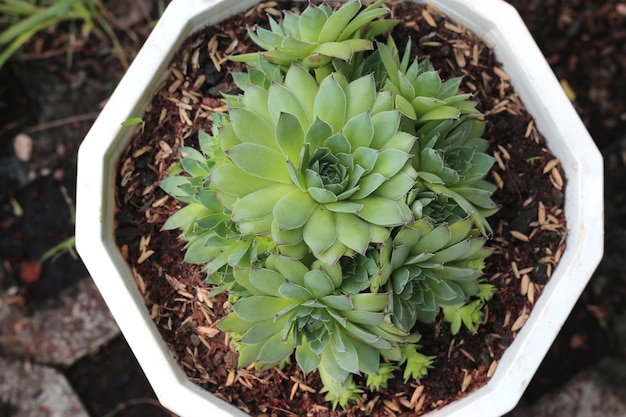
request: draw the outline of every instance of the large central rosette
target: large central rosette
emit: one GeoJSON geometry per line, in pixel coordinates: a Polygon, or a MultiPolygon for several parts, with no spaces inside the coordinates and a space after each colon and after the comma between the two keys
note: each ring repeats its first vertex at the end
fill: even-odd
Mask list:
{"type": "Polygon", "coordinates": [[[374,78],[370,75],[348,82],[341,73],[333,73],[319,83],[301,66],[293,64],[287,72],[283,82],[272,82],[268,88],[249,84],[243,96],[231,101],[230,120],[217,130],[216,138],[226,157],[211,173],[210,180],[224,206],[229,210],[242,235],[271,235],[282,254],[302,259],[308,252],[326,263],[335,264],[341,256],[355,253],[365,253],[370,243],[383,243],[389,236],[391,228],[412,222],[412,214],[406,202],[406,196],[415,184],[417,172],[408,161],[415,137],[400,131],[401,114],[393,108],[391,93],[377,93],[374,78]]]}

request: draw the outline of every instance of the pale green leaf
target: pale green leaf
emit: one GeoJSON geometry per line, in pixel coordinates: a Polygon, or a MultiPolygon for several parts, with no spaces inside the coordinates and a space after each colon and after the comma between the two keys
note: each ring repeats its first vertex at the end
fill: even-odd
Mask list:
{"type": "Polygon", "coordinates": [[[276,204],[273,209],[273,214],[279,230],[290,230],[303,227],[317,206],[319,204],[307,193],[295,188],[282,197],[276,204]]]}
{"type": "Polygon", "coordinates": [[[233,209],[232,214],[232,218],[235,222],[259,220],[272,215],[275,204],[288,193],[294,189],[294,187],[281,184],[277,184],[272,186],[253,192],[238,200],[233,209]]]}
{"type": "MultiPolygon", "coordinates": [[[[310,113],[307,114],[304,110],[297,97],[284,85],[277,83],[273,83],[269,90],[268,106],[271,117],[275,124],[278,123],[279,118],[283,113],[287,113],[291,114],[297,118],[302,126],[308,126],[312,122],[310,113]]],[[[250,128],[254,129],[255,125],[250,128]]]]}
{"type": "Polygon", "coordinates": [[[252,326],[247,330],[239,341],[240,343],[247,344],[254,344],[264,342],[274,335],[281,332],[285,325],[285,319],[276,321],[272,320],[268,320],[257,323],[252,326]]]}
{"type": "Polygon", "coordinates": [[[243,102],[246,110],[252,111],[266,122],[271,124],[272,120],[268,108],[268,101],[269,93],[266,89],[256,85],[251,84],[245,86],[245,92],[243,96],[243,102]]]}
{"type": "Polygon", "coordinates": [[[451,233],[448,224],[442,224],[434,229],[429,233],[423,236],[420,240],[414,247],[413,253],[418,253],[425,252],[434,253],[445,247],[449,242],[451,237],[451,233]]]}
{"type": "Polygon", "coordinates": [[[292,282],[285,282],[279,289],[280,296],[287,299],[296,300],[305,300],[313,298],[311,292],[304,287],[304,283],[300,285],[292,282]]]}
{"type": "Polygon", "coordinates": [[[273,127],[259,115],[249,110],[234,108],[229,111],[230,120],[236,136],[243,143],[258,144],[276,151],[279,149],[276,143],[273,127]]]}
{"type": "Polygon", "coordinates": [[[280,149],[292,162],[296,168],[299,168],[299,158],[304,141],[304,132],[301,124],[295,116],[289,113],[282,113],[279,117],[276,129],[276,139],[280,149]]]}
{"type": "Polygon", "coordinates": [[[292,337],[290,337],[285,341],[282,340],[282,334],[278,333],[267,340],[257,359],[261,363],[269,365],[273,365],[278,363],[290,355],[293,351],[295,347],[295,344],[292,337]]]}
{"type": "Polygon", "coordinates": [[[320,43],[336,41],[344,29],[357,14],[361,6],[359,2],[351,1],[342,6],[339,10],[335,11],[327,20],[323,26],[318,39],[320,43]]]}
{"type": "Polygon", "coordinates": [[[410,176],[401,171],[383,184],[376,190],[374,194],[392,200],[399,200],[405,196],[412,189],[416,182],[415,177],[410,176]]]}
{"type": "Polygon", "coordinates": [[[400,125],[401,115],[399,111],[383,111],[372,116],[372,120],[374,127],[374,136],[370,146],[375,149],[382,149],[396,134],[400,125]]]}
{"type": "Polygon", "coordinates": [[[321,44],[313,50],[312,54],[319,54],[339,59],[350,62],[354,53],[354,48],[347,44],[340,42],[327,42],[321,44]]]}
{"type": "Polygon", "coordinates": [[[263,189],[274,184],[274,182],[251,175],[243,171],[237,166],[233,164],[227,164],[216,167],[210,174],[209,179],[214,186],[220,191],[229,194],[237,196],[244,196],[258,190],[263,189]]]}
{"type": "Polygon", "coordinates": [[[252,322],[259,322],[267,320],[273,320],[278,313],[292,304],[292,301],[274,297],[266,296],[251,296],[238,301],[232,306],[235,313],[244,320],[252,322]]]}
{"type": "Polygon", "coordinates": [[[308,343],[303,343],[296,347],[296,360],[303,373],[305,376],[319,366],[321,359],[310,347],[308,343]]]}
{"type": "Polygon", "coordinates": [[[242,143],[233,147],[227,154],[237,166],[250,175],[263,179],[271,180],[286,184],[292,183],[287,166],[286,157],[280,153],[262,145],[251,143],[242,143]]]}
{"type": "Polygon", "coordinates": [[[299,26],[300,34],[303,40],[311,42],[317,42],[321,30],[327,19],[326,15],[320,8],[309,5],[301,14],[299,22],[299,26]]]}
{"type": "Polygon", "coordinates": [[[404,203],[376,196],[370,196],[358,201],[364,205],[358,216],[367,221],[376,225],[391,227],[400,226],[409,223],[412,219],[412,215],[409,208],[404,203]]]}
{"type": "Polygon", "coordinates": [[[285,282],[285,278],[277,272],[268,269],[252,268],[249,275],[249,282],[255,289],[266,295],[273,296],[278,298],[281,297],[278,290],[285,282]]]}
{"type": "MultiPolygon", "coordinates": [[[[349,120],[357,116],[368,112],[373,109],[376,98],[376,94],[375,81],[373,75],[368,75],[357,79],[349,83],[345,90],[347,106],[346,113],[346,118],[349,120]]],[[[367,144],[362,146],[369,146],[369,142],[367,144]]]]}
{"type": "Polygon", "coordinates": [[[362,293],[350,295],[354,310],[357,310],[373,312],[382,312],[386,310],[388,305],[389,299],[389,294],[385,293],[362,293]]]}
{"type": "Polygon", "coordinates": [[[320,299],[320,302],[329,307],[341,311],[347,311],[352,309],[353,305],[348,295],[328,295],[320,299]]]}
{"type": "Polygon", "coordinates": [[[285,85],[293,94],[296,97],[306,114],[313,114],[314,110],[314,103],[318,88],[317,82],[315,80],[306,69],[299,65],[293,64],[289,69],[285,77],[285,85]]]}
{"type": "Polygon", "coordinates": [[[333,338],[335,349],[333,349],[333,353],[338,365],[345,370],[351,373],[359,373],[359,368],[358,357],[356,349],[348,337],[342,331],[333,332],[333,338]]]}
{"type": "Polygon", "coordinates": [[[431,110],[419,117],[416,123],[419,124],[434,120],[451,119],[458,119],[460,115],[460,111],[457,107],[447,106],[442,106],[431,110]]]}
{"type": "Polygon", "coordinates": [[[345,122],[346,112],[346,97],[344,91],[332,75],[323,81],[320,87],[314,103],[314,113],[316,117],[325,122],[332,127],[333,133],[337,133],[342,129],[345,122]]]}
{"type": "Polygon", "coordinates": [[[371,234],[369,225],[354,214],[342,213],[336,213],[335,216],[337,227],[337,239],[347,247],[358,253],[364,254],[369,246],[371,234]]]}
{"type": "Polygon", "coordinates": [[[308,272],[304,275],[304,280],[305,288],[310,291],[313,296],[317,298],[321,298],[327,296],[331,294],[335,291],[335,287],[332,280],[320,269],[315,269],[308,272]]]}
{"type": "Polygon", "coordinates": [[[373,124],[370,117],[367,113],[362,113],[349,119],[343,129],[343,134],[347,139],[351,146],[351,149],[355,150],[360,147],[369,147],[370,144],[373,137],[374,131],[373,124]]]}
{"type": "Polygon", "coordinates": [[[388,178],[381,174],[376,172],[374,172],[365,176],[359,181],[358,186],[358,191],[353,194],[352,199],[356,200],[361,199],[367,197],[376,191],[388,178]]]}
{"type": "Polygon", "coordinates": [[[380,174],[386,178],[390,178],[401,170],[409,159],[410,155],[407,153],[396,149],[387,149],[379,153],[375,164],[373,168],[373,171],[380,174]]]}
{"type": "Polygon", "coordinates": [[[329,248],[337,239],[337,233],[336,229],[335,216],[332,212],[320,205],[313,211],[310,217],[304,228],[304,240],[308,246],[312,249],[314,253],[320,253],[329,248]]]}

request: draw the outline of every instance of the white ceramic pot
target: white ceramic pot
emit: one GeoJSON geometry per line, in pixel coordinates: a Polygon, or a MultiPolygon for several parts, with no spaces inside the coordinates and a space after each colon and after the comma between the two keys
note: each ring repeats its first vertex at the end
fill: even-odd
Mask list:
{"type": "MultiPolygon", "coordinates": [[[[603,163],[599,152],[517,12],[503,0],[416,0],[431,3],[493,45],[497,59],[501,61],[513,84],[553,153],[559,160],[568,180],[565,208],[568,227],[567,248],[525,325],[501,359],[496,372],[487,385],[466,397],[427,415],[431,417],[499,416],[514,408],[601,258],[603,249],[603,163]]],[[[164,77],[168,63],[185,38],[201,28],[220,21],[259,2],[255,0],[173,0],[85,139],[79,151],[76,235],[78,251],[162,404],[181,416],[246,416],[243,412],[190,382],[174,360],[151,319],[128,266],[117,249],[114,238],[114,188],[116,161],[130,139],[132,129],[120,126],[121,122],[142,114],[156,87],[164,77]]]]}

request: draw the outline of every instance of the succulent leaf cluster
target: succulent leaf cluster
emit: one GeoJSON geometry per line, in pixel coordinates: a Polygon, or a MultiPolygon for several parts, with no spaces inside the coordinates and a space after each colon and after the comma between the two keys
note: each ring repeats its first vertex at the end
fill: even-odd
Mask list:
{"type": "Polygon", "coordinates": [[[294,61],[316,71],[319,77],[327,76],[332,70],[332,63],[334,59],[351,62],[356,53],[374,49],[372,39],[394,27],[398,22],[394,20],[378,19],[389,12],[381,7],[385,0],[380,0],[361,10],[360,0],[349,0],[339,10],[333,11],[331,7],[325,4],[317,6],[311,4],[299,15],[289,11],[284,13],[284,18],[279,22],[269,15],[270,29],[259,27],[254,30],[248,28],[248,33],[252,41],[264,51],[237,56],[232,59],[243,62],[254,63],[261,57],[269,62],[288,68],[294,61]]]}
{"type": "Polygon", "coordinates": [[[249,35],[262,51],[233,58],[246,63],[246,71],[232,75],[242,93],[223,97],[229,112],[214,115],[212,133],[200,132],[200,150],[182,147],[180,160],[160,186],[184,205],[166,223],[163,229],[179,229],[186,244],[185,261],[203,264],[215,293],[227,290],[232,311],[217,326],[230,334],[239,353],[239,366],[274,367],[294,357],[304,374],[319,372],[326,398],[336,406],[357,401],[363,389],[383,389],[400,369],[405,380],[424,378],[434,358],[420,352],[418,322],[430,323],[439,318],[450,323],[453,334],[463,326],[474,333],[482,320],[482,308],[495,289],[481,280],[485,259],[493,252],[485,246],[491,229],[486,218],[498,209],[491,196],[496,188],[484,179],[494,163],[481,136],[485,125],[470,95],[459,92],[461,78],[443,81],[428,61],[410,63],[410,43],[401,58],[392,36],[385,42],[374,41],[398,22],[382,18],[388,14],[381,0],[363,9],[359,1],[351,0],[338,9],[310,4],[299,16],[288,11],[280,23],[270,18],[270,29],[249,30],[249,35]]]}

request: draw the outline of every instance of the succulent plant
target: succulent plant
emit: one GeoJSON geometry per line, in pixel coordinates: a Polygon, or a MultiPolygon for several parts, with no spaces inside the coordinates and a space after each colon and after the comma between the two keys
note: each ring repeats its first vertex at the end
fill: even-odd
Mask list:
{"type": "Polygon", "coordinates": [[[360,11],[360,2],[352,0],[334,12],[328,5],[310,6],[299,16],[288,11],[280,23],[270,18],[270,29],[248,30],[253,41],[266,50],[233,58],[247,63],[246,71],[232,75],[242,94],[224,96],[228,114],[213,114],[212,133],[199,132],[200,150],[181,148],[182,157],[160,186],[185,205],[164,224],[164,229],[180,229],[186,242],[185,261],[205,264],[208,280],[217,286],[214,292],[228,291],[231,311],[217,326],[232,335],[241,366],[255,365],[261,368],[279,366],[293,357],[305,374],[318,370],[327,400],[343,407],[358,398],[363,389],[382,389],[400,368],[405,381],[424,377],[435,358],[421,354],[416,322],[430,323],[438,316],[449,322],[454,334],[464,325],[473,333],[482,320],[482,309],[495,288],[480,281],[485,258],[493,252],[484,246],[491,228],[486,218],[498,209],[491,196],[496,187],[484,180],[495,160],[486,154],[487,143],[481,136],[485,125],[469,94],[459,93],[460,78],[443,82],[427,61],[410,63],[410,44],[401,59],[394,41],[372,43],[375,37],[395,25],[396,21],[379,19],[387,13],[381,0],[360,11]]]}
{"type": "Polygon", "coordinates": [[[295,259],[278,255],[269,255],[265,268],[251,267],[235,268],[234,277],[237,287],[233,287],[232,292],[237,295],[233,304],[233,311],[218,324],[221,329],[235,334],[239,348],[239,366],[244,367],[256,362],[262,367],[275,366],[294,352],[298,364],[305,374],[318,369],[330,400],[343,404],[357,394],[358,390],[353,384],[352,375],[377,375],[381,364],[381,356],[388,359],[402,360],[399,346],[419,340],[419,333],[410,334],[399,330],[389,323],[387,309],[389,293],[371,293],[345,294],[341,292],[342,272],[340,265],[332,266],[316,261],[309,267],[295,259]]]}
{"type": "Polygon", "coordinates": [[[227,162],[214,167],[209,177],[225,207],[232,212],[232,218],[243,235],[271,235],[282,253],[299,258],[311,252],[318,258],[333,265],[345,254],[365,253],[371,243],[381,243],[389,236],[390,228],[403,225],[411,221],[412,215],[404,197],[414,186],[417,173],[409,162],[415,137],[400,131],[400,112],[393,110],[388,95],[377,93],[372,76],[365,76],[349,83],[338,73],[333,73],[318,84],[305,68],[295,63],[286,74],[284,83],[273,82],[267,90],[251,84],[243,94],[240,107],[230,108],[230,123],[221,127],[216,138],[228,158],[227,162]]]}
{"type": "Polygon", "coordinates": [[[262,253],[272,249],[273,244],[271,240],[254,237],[242,237],[224,207],[216,197],[216,193],[206,187],[205,179],[211,171],[212,165],[213,146],[206,132],[200,132],[201,151],[188,147],[181,147],[179,151],[185,155],[160,184],[164,190],[186,205],[171,216],[163,226],[163,230],[182,229],[181,238],[187,241],[185,248],[185,262],[202,264],[212,283],[219,284],[230,281],[226,276],[230,273],[230,269],[223,269],[227,265],[231,267],[251,264],[256,258],[257,253],[262,253]]]}
{"type": "Polygon", "coordinates": [[[362,10],[359,0],[350,0],[335,12],[326,3],[319,6],[311,4],[299,15],[289,11],[284,13],[284,19],[277,23],[270,15],[270,30],[259,27],[255,31],[248,29],[249,36],[255,44],[261,47],[264,51],[232,57],[231,59],[255,64],[260,56],[269,62],[289,68],[293,62],[298,62],[306,67],[318,69],[320,80],[331,72],[333,58],[350,62],[355,53],[373,49],[372,39],[394,27],[398,21],[378,19],[387,14],[388,10],[381,7],[385,1],[380,0],[362,10]]]}
{"type": "Polygon", "coordinates": [[[444,315],[445,320],[449,322],[451,326],[451,334],[458,334],[462,324],[473,333],[477,333],[477,326],[481,324],[483,319],[483,308],[485,304],[495,293],[495,287],[490,284],[481,283],[479,286],[480,290],[476,297],[473,301],[466,303],[461,303],[454,305],[444,306],[442,310],[444,315]]]}
{"type": "MultiPolygon", "coordinates": [[[[419,186],[414,189],[418,192],[427,189],[445,200],[453,200],[460,210],[471,216],[475,224],[483,234],[493,231],[486,218],[497,212],[499,207],[491,198],[496,186],[484,180],[494,163],[494,158],[486,154],[487,142],[480,137],[484,129],[484,123],[471,118],[459,118],[461,119],[436,120],[428,122],[418,129],[417,135],[420,139],[411,151],[414,156],[410,161],[418,173],[419,186]]],[[[419,211],[419,207],[414,207],[414,214],[419,211]]]]}
{"type": "Polygon", "coordinates": [[[385,71],[379,71],[378,83],[382,84],[382,90],[393,92],[396,107],[409,119],[419,126],[429,121],[458,119],[463,115],[477,117],[481,114],[476,110],[476,102],[469,100],[473,95],[466,93],[462,94],[458,91],[463,78],[457,77],[443,82],[438,73],[434,69],[429,60],[418,61],[416,58],[409,67],[411,44],[410,39],[407,44],[405,54],[401,60],[393,38],[389,37],[388,45],[377,43],[377,52],[385,71]]]}
{"type": "Polygon", "coordinates": [[[392,313],[391,320],[398,328],[410,332],[418,320],[427,323],[432,322],[445,306],[462,306],[480,291],[478,280],[482,273],[483,261],[492,251],[484,246],[486,239],[476,230],[471,228],[472,222],[470,216],[453,224],[444,223],[434,227],[425,219],[418,220],[399,229],[394,237],[390,237],[376,252],[370,254],[369,265],[369,288],[371,292],[376,293],[380,291],[391,294],[390,308],[392,313]]]}

